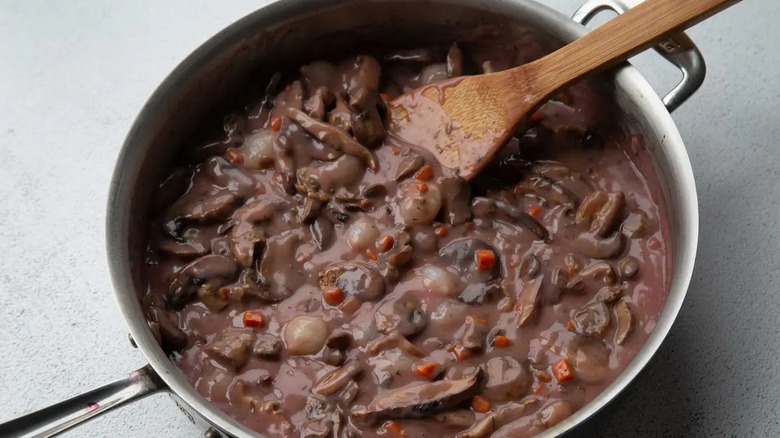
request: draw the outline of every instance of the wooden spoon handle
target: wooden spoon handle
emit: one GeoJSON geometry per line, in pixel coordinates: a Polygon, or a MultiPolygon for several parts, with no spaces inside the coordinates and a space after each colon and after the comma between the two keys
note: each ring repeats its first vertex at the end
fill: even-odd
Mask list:
{"type": "Polygon", "coordinates": [[[645,0],[645,1],[561,49],[528,65],[528,69],[517,80],[530,80],[538,86],[535,91],[541,95],[546,95],[587,74],[611,67],[648,48],[663,37],[693,25],[741,0],[645,0]],[[537,77],[529,77],[529,73],[533,74],[537,77]]]}

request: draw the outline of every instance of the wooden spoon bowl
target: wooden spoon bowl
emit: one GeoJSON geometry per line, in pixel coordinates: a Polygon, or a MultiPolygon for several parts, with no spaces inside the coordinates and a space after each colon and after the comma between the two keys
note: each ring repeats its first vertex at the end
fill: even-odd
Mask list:
{"type": "Polygon", "coordinates": [[[651,46],[661,39],[692,25],[736,3],[741,0],[645,0],[644,2],[582,37],[547,56],[525,65],[501,72],[474,76],[455,78],[416,89],[388,103],[389,135],[395,139],[427,149],[437,158],[441,165],[469,181],[491,161],[522,122],[559,89],[585,76],[608,68],[651,46]]]}

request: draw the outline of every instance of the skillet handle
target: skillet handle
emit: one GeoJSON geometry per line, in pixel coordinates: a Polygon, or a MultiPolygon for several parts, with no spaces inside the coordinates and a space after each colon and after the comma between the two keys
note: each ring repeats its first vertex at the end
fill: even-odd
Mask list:
{"type": "MultiPolygon", "coordinates": [[[[656,51],[682,72],[682,79],[662,100],[670,114],[691,97],[703,83],[706,73],[706,66],[703,56],[695,44],[683,31],[662,41],[655,47],[656,51]]],[[[602,11],[609,10],[622,14],[641,2],[637,0],[588,0],[573,14],[573,20],[583,25],[587,24],[595,16],[602,11]]]]}
{"type": "Polygon", "coordinates": [[[0,437],[9,438],[42,438],[54,436],[72,427],[89,420],[112,409],[130,403],[167,388],[152,368],[148,365],[122,379],[35,412],[30,413],[0,425],[0,437]]]}

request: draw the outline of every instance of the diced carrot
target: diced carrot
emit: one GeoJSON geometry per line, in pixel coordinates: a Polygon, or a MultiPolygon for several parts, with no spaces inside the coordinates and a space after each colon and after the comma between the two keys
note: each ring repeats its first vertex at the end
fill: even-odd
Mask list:
{"type": "Polygon", "coordinates": [[[435,233],[438,237],[442,237],[442,238],[447,236],[448,232],[447,228],[443,226],[440,226],[435,229],[435,233]]]}
{"type": "Polygon", "coordinates": [[[265,326],[265,318],[263,313],[255,311],[248,311],[244,313],[243,319],[244,327],[256,327],[261,328],[265,326]]]}
{"type": "Polygon", "coordinates": [[[345,295],[342,289],[338,287],[332,286],[323,291],[323,299],[327,304],[332,306],[336,306],[342,303],[345,299],[345,295]]]}
{"type": "Polygon", "coordinates": [[[230,296],[230,289],[227,287],[223,287],[219,289],[219,292],[221,297],[226,300],[229,300],[230,296]]]}
{"type": "Polygon", "coordinates": [[[516,185],[513,190],[514,194],[518,196],[523,196],[525,193],[525,189],[520,185],[516,185]]]}
{"type": "Polygon", "coordinates": [[[278,132],[281,128],[282,123],[282,119],[280,116],[276,115],[271,118],[270,122],[270,126],[271,128],[274,132],[278,132]]]}
{"type": "Polygon", "coordinates": [[[368,258],[373,261],[377,261],[378,259],[376,252],[370,249],[366,249],[365,253],[367,258],[368,258]]]}
{"type": "Polygon", "coordinates": [[[370,200],[364,199],[360,201],[360,204],[362,208],[366,209],[372,206],[373,204],[370,200]]]}
{"type": "Polygon", "coordinates": [[[548,373],[544,371],[541,371],[537,373],[537,379],[542,382],[547,383],[551,382],[552,378],[549,373],[548,373]]]}
{"type": "Polygon", "coordinates": [[[473,411],[477,413],[487,413],[491,408],[491,403],[484,398],[477,395],[472,397],[471,406],[473,411]]]}
{"type": "Polygon", "coordinates": [[[392,96],[386,93],[380,93],[380,97],[384,100],[387,101],[392,100],[392,96]]]}
{"type": "Polygon", "coordinates": [[[257,186],[255,190],[255,193],[258,194],[265,194],[265,188],[262,186],[257,186]]]}
{"type": "Polygon", "coordinates": [[[431,179],[434,176],[432,167],[429,165],[424,165],[415,175],[415,179],[422,181],[426,181],[431,179]]]}
{"type": "Polygon", "coordinates": [[[406,433],[399,423],[392,421],[385,421],[378,432],[379,435],[384,436],[391,438],[401,438],[406,437],[406,433]]]}
{"type": "Polygon", "coordinates": [[[562,359],[553,366],[552,370],[556,380],[560,383],[570,380],[574,377],[574,372],[566,359],[562,359]]]}
{"type": "Polygon", "coordinates": [[[243,163],[244,159],[244,154],[243,149],[235,148],[230,148],[226,153],[225,158],[229,161],[235,164],[239,164],[243,163]]]}
{"type": "Polygon", "coordinates": [[[538,395],[539,394],[541,393],[545,386],[538,383],[535,383],[533,386],[533,392],[538,395]]]}
{"type": "Polygon", "coordinates": [[[391,151],[393,155],[397,156],[401,154],[401,149],[398,147],[394,145],[392,146],[391,147],[391,151]]]}
{"type": "Polygon", "coordinates": [[[425,193],[428,191],[428,187],[427,184],[423,183],[416,183],[415,186],[420,193],[425,193]]]}
{"type": "Polygon", "coordinates": [[[388,234],[377,239],[376,245],[378,252],[386,252],[390,250],[393,246],[394,242],[394,238],[388,234]]]}
{"type": "Polygon", "coordinates": [[[510,340],[506,336],[500,335],[496,335],[493,340],[492,345],[496,347],[503,348],[508,347],[510,344],[510,340]]]}
{"type": "Polygon", "coordinates": [[[541,207],[537,205],[537,206],[530,207],[526,212],[531,216],[535,218],[538,218],[542,211],[541,207]]]}
{"type": "Polygon", "coordinates": [[[413,370],[419,375],[429,380],[434,378],[438,373],[440,367],[439,363],[431,362],[429,363],[418,363],[413,365],[413,370]]]}
{"type": "Polygon", "coordinates": [[[476,262],[478,270],[488,270],[492,269],[495,263],[495,254],[490,250],[476,250],[476,262]]]}
{"type": "Polygon", "coordinates": [[[452,347],[452,352],[455,357],[458,361],[464,361],[468,359],[468,358],[472,356],[472,351],[469,349],[459,344],[452,347]]]}
{"type": "Polygon", "coordinates": [[[569,331],[573,331],[574,329],[574,325],[572,321],[570,319],[568,322],[567,320],[566,326],[569,331]]]}

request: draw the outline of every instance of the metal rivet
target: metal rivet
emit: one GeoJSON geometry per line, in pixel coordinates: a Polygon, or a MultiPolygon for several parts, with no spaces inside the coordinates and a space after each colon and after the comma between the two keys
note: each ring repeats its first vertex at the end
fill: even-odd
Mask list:
{"type": "Polygon", "coordinates": [[[222,435],[212,427],[205,432],[204,437],[205,438],[222,438],[222,435]]]}
{"type": "Polygon", "coordinates": [[[128,340],[132,347],[134,348],[138,348],[138,347],[131,334],[129,332],[128,334],[128,340]]]}

